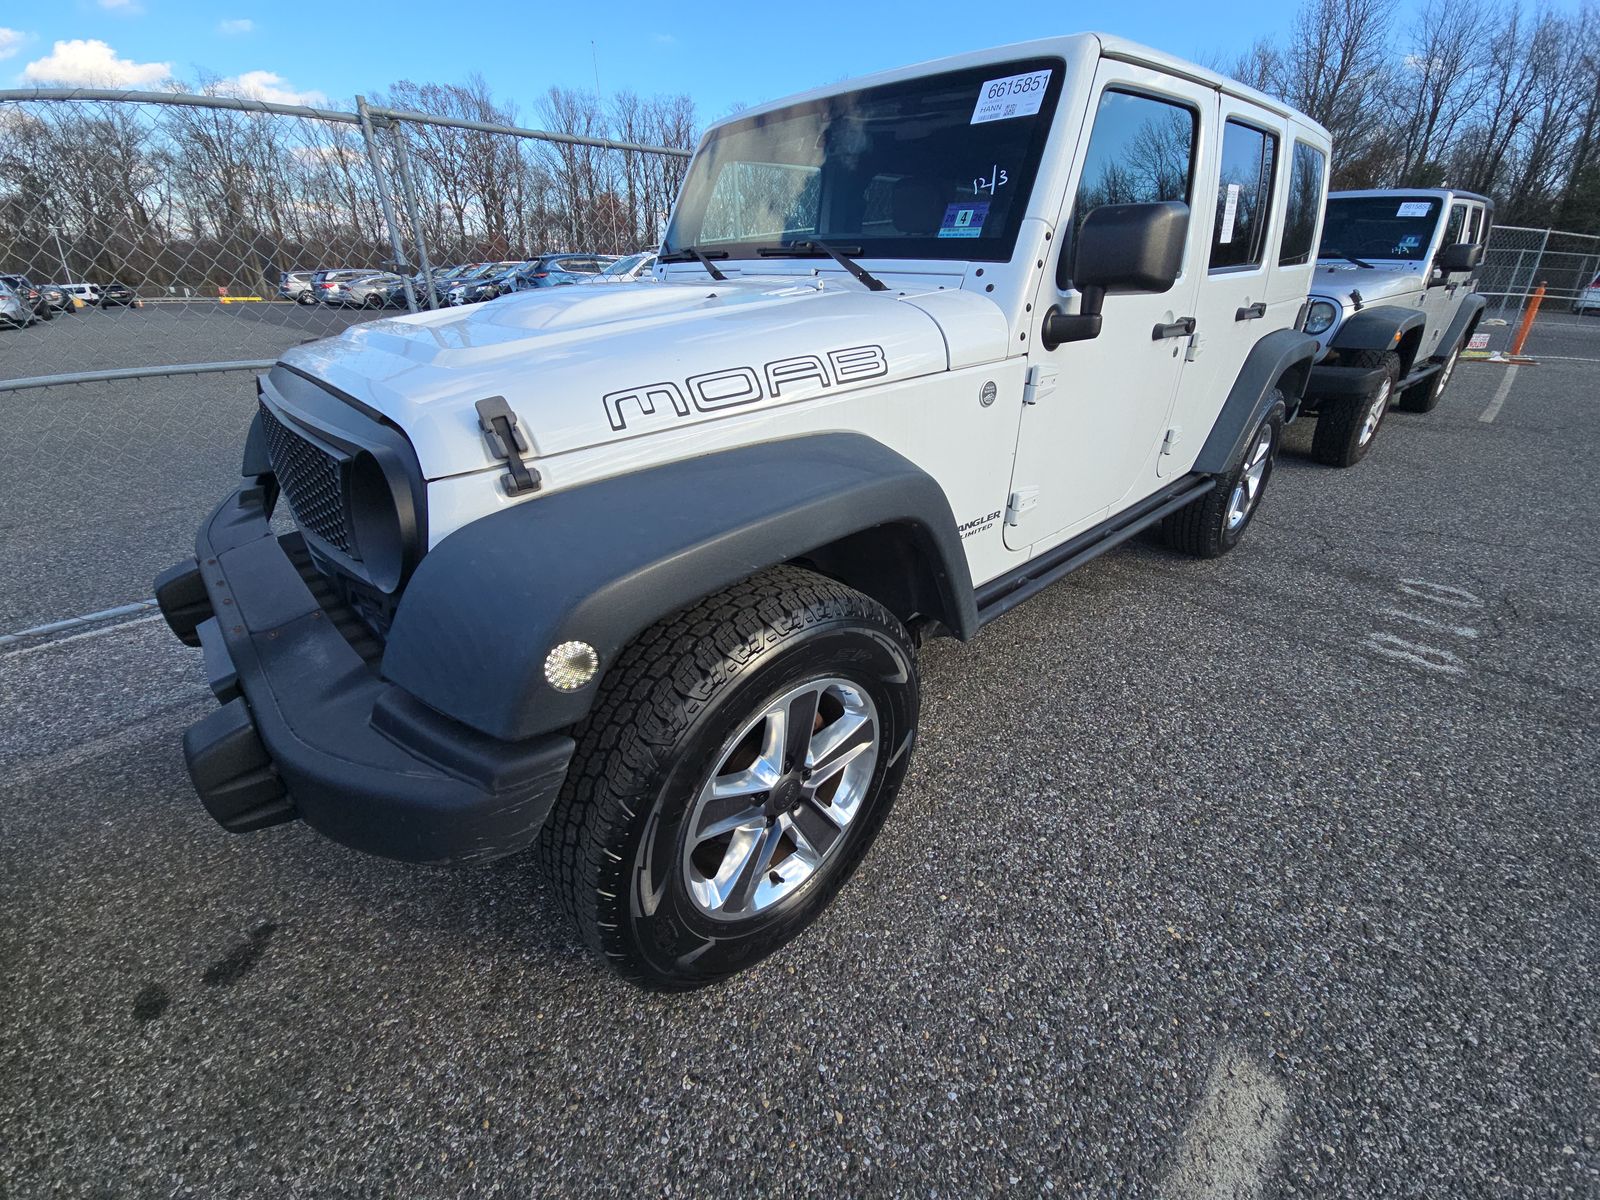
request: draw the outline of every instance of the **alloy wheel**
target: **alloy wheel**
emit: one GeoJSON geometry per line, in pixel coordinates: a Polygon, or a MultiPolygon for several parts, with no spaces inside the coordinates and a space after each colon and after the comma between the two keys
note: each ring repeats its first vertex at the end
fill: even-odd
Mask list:
{"type": "Polygon", "coordinates": [[[1239,529],[1248,520],[1258,501],[1271,463],[1274,444],[1274,433],[1270,425],[1264,425],[1259,432],[1247,456],[1239,478],[1230,496],[1226,520],[1229,532],[1239,529]]]}
{"type": "Polygon", "coordinates": [[[864,688],[835,676],[806,683],[773,700],[725,744],[688,813],[681,862],[684,884],[695,906],[708,917],[726,920],[747,918],[775,907],[802,887],[841,846],[870,789],[879,757],[879,720],[876,706],[864,688]]]}
{"type": "Polygon", "coordinates": [[[1381,382],[1376,394],[1365,415],[1358,437],[1358,445],[1365,446],[1372,439],[1389,405],[1392,392],[1392,381],[1387,374],[1381,382]]]}

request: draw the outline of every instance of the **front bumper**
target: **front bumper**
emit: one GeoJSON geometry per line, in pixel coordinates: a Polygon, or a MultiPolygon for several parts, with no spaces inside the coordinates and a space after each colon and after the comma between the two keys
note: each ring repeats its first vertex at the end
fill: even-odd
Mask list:
{"type": "Polygon", "coordinates": [[[202,647],[208,682],[222,706],[186,731],[183,750],[202,804],[224,827],[241,833],[298,817],[329,837],[362,851],[413,862],[470,862],[487,860],[524,849],[537,834],[562,784],[574,742],[560,733],[509,743],[472,730],[429,709],[386,680],[341,630],[341,613],[317,596],[292,557],[297,535],[279,539],[270,529],[266,486],[245,486],[227,498],[200,527],[194,560],[175,565],[157,581],[157,599],[169,624],[182,641],[202,647]]]}

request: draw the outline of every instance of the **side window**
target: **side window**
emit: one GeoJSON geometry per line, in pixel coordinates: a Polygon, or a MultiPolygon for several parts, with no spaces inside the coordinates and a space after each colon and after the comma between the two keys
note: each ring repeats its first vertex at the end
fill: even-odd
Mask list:
{"type": "Polygon", "coordinates": [[[1469,227],[1465,240],[1475,244],[1481,244],[1483,231],[1482,224],[1484,213],[1483,207],[1479,205],[1470,206],[1469,227]]]}
{"type": "Polygon", "coordinates": [[[1194,110],[1177,102],[1137,93],[1108,90],[1103,93],[1097,109],[1068,230],[1058,263],[1057,282],[1064,289],[1069,286],[1075,234],[1088,212],[1101,205],[1175,200],[1189,202],[1194,163],[1197,117],[1194,110]]]}
{"type": "Polygon", "coordinates": [[[1267,227],[1270,222],[1273,180],[1276,170],[1278,138],[1273,134],[1232,119],[1225,122],[1210,261],[1211,270],[1256,266],[1261,262],[1267,227]]]}
{"type": "Polygon", "coordinates": [[[1311,260],[1317,222],[1322,202],[1322,190],[1325,167],[1325,156],[1319,149],[1297,140],[1294,145],[1284,230],[1280,250],[1279,266],[1303,265],[1311,260]]]}
{"type": "Polygon", "coordinates": [[[1441,247],[1453,245],[1464,240],[1467,206],[1462,203],[1452,204],[1441,247]]]}

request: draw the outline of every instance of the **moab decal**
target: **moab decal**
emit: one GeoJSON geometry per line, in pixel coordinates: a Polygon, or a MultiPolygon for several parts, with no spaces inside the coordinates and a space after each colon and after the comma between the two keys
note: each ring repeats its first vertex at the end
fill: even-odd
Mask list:
{"type": "Polygon", "coordinates": [[[621,389],[604,395],[602,401],[610,429],[621,432],[645,417],[690,416],[693,411],[710,412],[787,395],[790,399],[809,391],[819,391],[888,374],[887,359],[881,346],[865,345],[828,351],[825,356],[799,355],[769,362],[759,370],[749,367],[732,367],[688,377],[682,385],[670,380],[621,389]]]}

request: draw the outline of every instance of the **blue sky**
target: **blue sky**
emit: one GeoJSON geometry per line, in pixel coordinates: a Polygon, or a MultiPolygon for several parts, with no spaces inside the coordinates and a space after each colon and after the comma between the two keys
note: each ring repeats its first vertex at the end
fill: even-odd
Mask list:
{"type": "Polygon", "coordinates": [[[365,2],[198,3],[193,0],[60,0],[51,4],[11,5],[0,11],[0,87],[59,81],[153,88],[166,73],[193,80],[202,70],[235,81],[243,93],[289,102],[344,102],[356,93],[379,91],[397,79],[453,83],[475,70],[530,123],[536,123],[538,97],[550,84],[593,90],[597,76],[604,93],[628,87],[644,95],[685,92],[695,97],[702,121],[724,115],[735,102],[755,103],[838,79],[952,53],[1081,29],[1104,29],[1188,58],[1230,57],[1261,35],[1281,35],[1292,21],[1292,7],[1238,4],[1128,5],[1116,12],[1084,4],[917,3],[877,5],[820,0],[801,3],[515,3],[365,2]]]}

